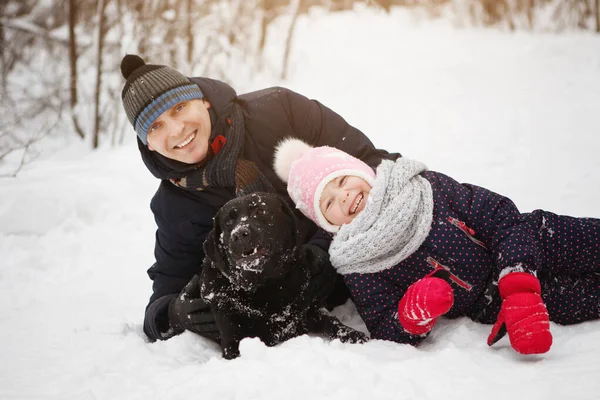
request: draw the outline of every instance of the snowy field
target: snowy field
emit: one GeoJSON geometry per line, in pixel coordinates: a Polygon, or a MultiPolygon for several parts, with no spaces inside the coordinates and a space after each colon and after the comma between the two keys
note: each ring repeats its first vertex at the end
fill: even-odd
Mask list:
{"type": "MultiPolygon", "coordinates": [[[[123,147],[90,153],[86,145],[76,145],[25,167],[16,179],[0,179],[0,399],[187,399],[328,399],[447,399],[600,399],[600,321],[565,327],[553,324],[554,345],[547,355],[524,357],[511,350],[507,337],[491,349],[485,343],[490,328],[465,319],[441,321],[425,344],[418,348],[381,341],[353,346],[304,335],[271,349],[254,339],[243,340],[239,360],[224,361],[217,346],[188,332],[167,342],[147,343],[142,332],[143,313],[152,286],[144,271],[152,264],[155,226],[148,204],[158,184],[144,168],[133,140],[123,147]]],[[[497,32],[493,30],[455,30],[449,23],[415,20],[397,9],[390,16],[375,11],[362,10],[330,16],[316,10],[298,22],[288,81],[270,79],[279,62],[281,49],[268,48],[273,58],[259,78],[237,82],[239,91],[278,84],[288,86],[333,108],[384,148],[424,161],[432,169],[442,171],[461,181],[479,184],[511,197],[523,212],[539,208],[576,216],[600,216],[600,36],[580,33],[558,35],[497,32]]],[[[350,303],[335,311],[349,325],[365,329],[350,303]]]]}

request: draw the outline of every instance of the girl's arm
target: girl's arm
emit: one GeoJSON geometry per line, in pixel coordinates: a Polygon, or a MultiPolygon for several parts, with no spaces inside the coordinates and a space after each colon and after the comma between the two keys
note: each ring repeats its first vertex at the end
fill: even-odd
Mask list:
{"type": "Polygon", "coordinates": [[[373,339],[380,339],[393,341],[398,343],[416,345],[427,337],[428,333],[421,335],[411,335],[401,326],[398,317],[398,307],[400,300],[406,291],[408,287],[400,287],[388,280],[380,274],[352,274],[344,275],[344,280],[350,291],[353,300],[361,317],[365,323],[373,339]]]}
{"type": "Polygon", "coordinates": [[[496,269],[492,278],[498,282],[499,294],[503,301],[497,320],[488,339],[488,345],[492,345],[508,333],[511,346],[518,352],[524,354],[539,354],[547,352],[550,348],[552,341],[549,324],[549,315],[541,297],[541,288],[539,280],[535,277],[539,264],[539,252],[535,245],[537,232],[525,220],[511,200],[489,190],[473,185],[461,184],[442,174],[436,173],[426,173],[425,177],[438,187],[439,193],[448,201],[450,208],[466,225],[461,227],[467,234],[472,235],[493,253],[496,269]]]}
{"type": "Polygon", "coordinates": [[[423,175],[429,180],[437,193],[436,198],[446,202],[457,217],[454,221],[445,221],[454,224],[460,229],[484,246],[493,253],[496,265],[495,278],[503,271],[503,275],[509,272],[527,272],[535,274],[539,264],[539,256],[534,245],[536,232],[525,222],[523,217],[513,202],[506,197],[479,186],[468,184],[461,184],[446,175],[435,172],[427,172],[423,175]],[[459,228],[461,223],[467,225],[459,228]]]}

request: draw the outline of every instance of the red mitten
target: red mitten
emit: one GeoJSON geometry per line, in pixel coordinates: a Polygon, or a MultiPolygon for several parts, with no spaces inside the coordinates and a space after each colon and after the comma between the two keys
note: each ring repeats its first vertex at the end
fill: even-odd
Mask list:
{"type": "Polygon", "coordinates": [[[497,320],[488,338],[487,342],[490,347],[508,333],[511,345],[519,354],[541,354],[546,352],[550,349],[552,342],[552,337],[549,324],[549,315],[540,295],[541,289],[539,280],[531,274],[522,272],[512,272],[501,278],[498,284],[500,295],[503,300],[497,320]]]}
{"type": "Polygon", "coordinates": [[[435,277],[425,277],[411,285],[406,292],[399,303],[398,310],[398,316],[400,323],[407,332],[414,335],[421,335],[430,331],[436,323],[438,317],[448,312],[452,306],[454,301],[453,291],[450,285],[445,280],[435,277]]]}

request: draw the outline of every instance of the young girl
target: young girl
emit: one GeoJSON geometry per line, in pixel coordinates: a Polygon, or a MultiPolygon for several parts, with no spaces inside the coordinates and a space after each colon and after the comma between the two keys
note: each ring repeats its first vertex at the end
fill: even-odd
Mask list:
{"type": "Polygon", "coordinates": [[[301,211],[326,231],[333,233],[321,245],[328,248],[332,264],[343,276],[358,310],[372,337],[404,343],[415,344],[426,338],[441,314],[451,318],[465,316],[482,323],[495,323],[488,340],[490,346],[508,333],[512,347],[521,354],[547,353],[552,343],[548,320],[561,324],[572,324],[600,318],[600,219],[561,216],[542,210],[521,214],[510,199],[478,186],[459,183],[444,174],[427,170],[424,164],[404,158],[380,163],[376,173],[361,161],[339,150],[329,147],[313,148],[298,139],[288,139],[277,145],[274,166],[279,177],[288,183],[288,193],[301,211]]]}

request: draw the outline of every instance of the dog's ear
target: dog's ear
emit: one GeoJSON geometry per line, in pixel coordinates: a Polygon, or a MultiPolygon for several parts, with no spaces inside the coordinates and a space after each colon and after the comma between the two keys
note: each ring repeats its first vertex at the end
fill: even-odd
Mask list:
{"type": "Polygon", "coordinates": [[[208,234],[204,242],[203,247],[206,257],[211,261],[216,261],[215,259],[218,253],[217,244],[217,236],[214,227],[208,234]]]}
{"type": "Polygon", "coordinates": [[[225,262],[221,246],[219,242],[219,238],[221,234],[221,231],[219,227],[219,222],[218,215],[215,216],[213,229],[209,232],[204,242],[203,246],[206,257],[212,262],[219,264],[221,264],[225,262]]]}
{"type": "Polygon", "coordinates": [[[292,207],[286,199],[282,197],[280,200],[283,212],[285,213],[289,220],[290,226],[292,227],[294,234],[294,241],[298,244],[302,244],[306,242],[310,236],[310,232],[313,227],[311,221],[306,218],[298,209],[292,207]]]}

